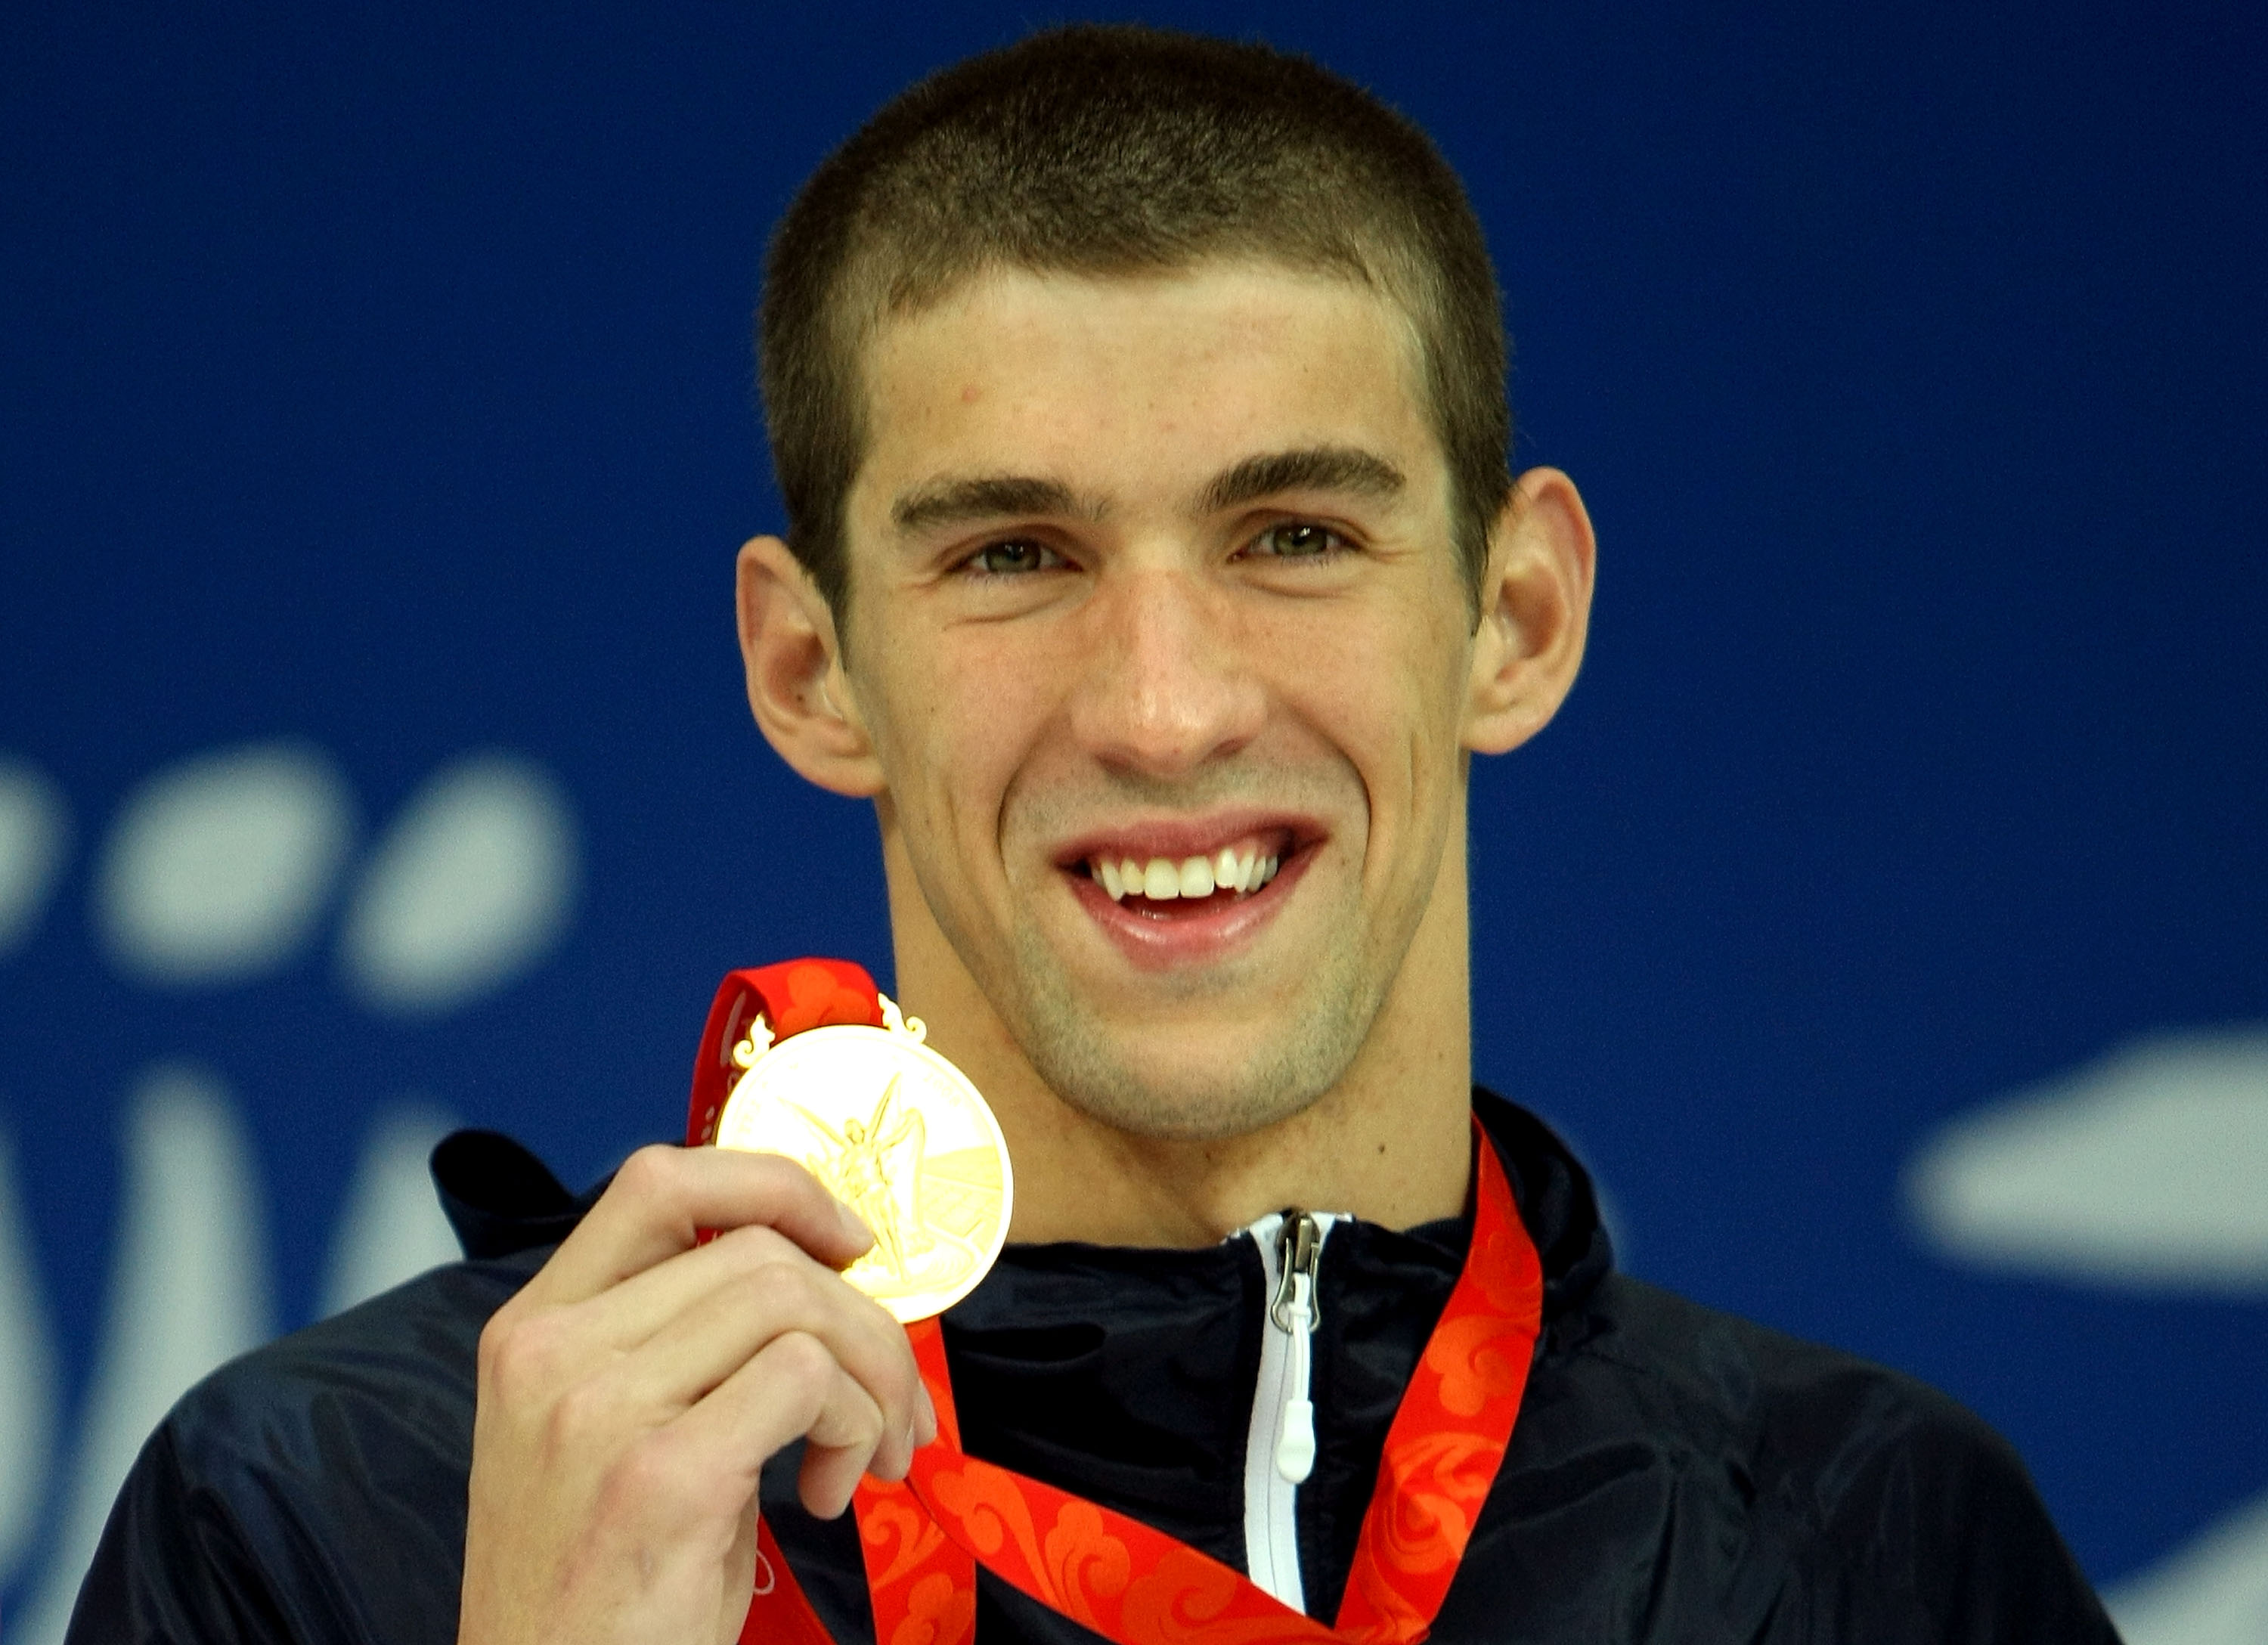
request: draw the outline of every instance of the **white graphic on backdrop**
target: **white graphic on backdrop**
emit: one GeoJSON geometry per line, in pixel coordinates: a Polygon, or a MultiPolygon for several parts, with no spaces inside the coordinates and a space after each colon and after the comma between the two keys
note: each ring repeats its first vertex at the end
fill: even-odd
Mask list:
{"type": "Polygon", "coordinates": [[[68,852],[69,836],[68,814],[60,795],[48,779],[28,765],[0,757],[0,956],[27,939],[36,927],[68,852]]]}
{"type": "Polygon", "coordinates": [[[339,941],[341,970],[350,990],[375,1009],[422,1015],[449,1010],[488,991],[553,944],[566,922],[575,889],[577,843],[567,797],[547,774],[521,760],[489,756],[466,760],[436,775],[408,806],[371,860],[349,908],[339,941]]]}
{"type": "Polygon", "coordinates": [[[233,749],[187,760],[153,777],[129,798],[106,845],[96,889],[97,925],[119,970],[140,980],[175,985],[235,983],[270,970],[301,948],[323,911],[352,838],[352,812],[345,786],[327,756],[303,744],[278,742],[233,749]]]}
{"type": "MultiPolygon", "coordinates": [[[[2250,1029],[2161,1036],[2136,1044],[2069,1076],[1949,1121],[1918,1152],[1906,1177],[1908,1205],[1926,1239],[1948,1258],[1992,1268],[2036,1272],[2078,1282],[2256,1299],[2268,1292],[2268,1029],[2250,1029]]],[[[2105,1595],[2128,1645],[2258,1645],[2268,1639],[2268,1494],[2233,1511],[2194,1542],[2105,1595]]]]}
{"type": "Polygon", "coordinates": [[[434,1266],[458,1259],[458,1242],[438,1205],[427,1167],[431,1150],[458,1123],[451,1117],[424,1104],[404,1104],[381,1115],[369,1134],[336,1230],[316,1316],[328,1318],[434,1266]]]}
{"type": "Polygon", "coordinates": [[[272,1335],[260,1191],[249,1142],[225,1089],[205,1071],[173,1065],[149,1073],[132,1099],[128,1122],[125,1193],[93,1382],[86,1397],[52,1554],[15,1638],[28,1645],[59,1640],[115,1494],[149,1432],[179,1396],[208,1371],[272,1335]]]}
{"type": "Polygon", "coordinates": [[[10,1139],[0,1130],[0,1582],[5,1582],[23,1558],[39,1528],[55,1425],[59,1374],[53,1331],[37,1280],[10,1139]]]}
{"type": "Polygon", "coordinates": [[[2146,1572],[2123,1583],[2105,1597],[2127,1645],[2257,1645],[2268,1639],[2268,1494],[2225,1517],[2197,1539],[2146,1572]]]}
{"type": "Polygon", "coordinates": [[[1907,1181],[1910,1199],[1924,1232],[1945,1253],[1968,1262],[2118,1286],[2268,1294],[2268,1030],[2157,1037],[2124,1049],[2072,1077],[2007,1099],[1947,1124],[1915,1159],[1907,1181]]]}
{"type": "MultiPolygon", "coordinates": [[[[175,1398],[217,1363],[273,1334],[266,1259],[271,1247],[254,1155],[220,1074],[167,1063],[139,1080],[128,1110],[126,1184],[104,1332],[63,1468],[56,1469],[55,1414],[63,1404],[55,1345],[5,1132],[0,1129],[0,1585],[36,1557],[25,1607],[7,1619],[7,1645],[57,1645],[114,1492],[147,1434],[175,1398]]],[[[130,982],[173,988],[247,982],[300,960],[315,939],[349,867],[355,808],[332,762],[319,749],[290,741],[238,746],[187,759],[155,775],[129,797],[103,844],[90,900],[104,950],[130,982]]],[[[564,791],[538,765],[491,753],[461,759],[432,776],[386,831],[351,889],[338,951],[342,981],[372,1011],[430,1017],[484,999],[544,957],[563,933],[579,891],[579,845],[564,791]]],[[[350,1305],[458,1254],[425,1173],[426,1154],[454,1122],[428,1102],[405,1102],[376,1116],[333,1233],[317,1316],[350,1305]]],[[[53,785],[23,763],[0,756],[0,957],[31,937],[49,903],[69,849],[67,815],[53,785]]]]}

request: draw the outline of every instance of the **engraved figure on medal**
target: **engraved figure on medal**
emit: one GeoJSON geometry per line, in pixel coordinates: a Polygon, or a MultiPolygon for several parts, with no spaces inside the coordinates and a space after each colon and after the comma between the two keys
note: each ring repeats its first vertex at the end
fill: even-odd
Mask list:
{"type": "Polygon", "coordinates": [[[716,1132],[718,1145],[782,1154],[803,1164],[869,1227],[876,1243],[843,1275],[904,1322],[928,1317],[957,1302],[983,1277],[1004,1243],[1012,1201],[1006,1149],[994,1118],[964,1073],[924,1044],[924,1027],[882,998],[883,1029],[839,1024],[812,1029],[776,1043],[760,1017],[733,1055],[744,1071],[725,1103],[716,1132]]]}
{"type": "Polygon", "coordinates": [[[897,1095],[903,1075],[894,1075],[869,1119],[845,1118],[840,1132],[799,1103],[791,1103],[830,1147],[806,1156],[806,1163],[831,1192],[860,1217],[875,1236],[876,1245],[865,1261],[882,1263],[900,1287],[911,1283],[908,1250],[922,1240],[921,1181],[925,1125],[918,1110],[891,1114],[891,1100],[897,1095]]]}

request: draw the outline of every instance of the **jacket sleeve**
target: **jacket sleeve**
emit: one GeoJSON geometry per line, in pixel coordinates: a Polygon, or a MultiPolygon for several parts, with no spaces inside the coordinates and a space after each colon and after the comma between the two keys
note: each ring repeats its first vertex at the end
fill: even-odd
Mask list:
{"type": "Polygon", "coordinates": [[[145,1447],[116,1500],[66,1637],[70,1645],[453,1645],[458,1620],[477,1331],[497,1302],[526,1276],[496,1265],[454,1265],[229,1363],[183,1397],[145,1447]]]}
{"type": "Polygon", "coordinates": [[[310,1637],[295,1630],[237,1516],[221,1494],[192,1486],[185,1477],[171,1424],[160,1427],[146,1445],[116,1501],[83,1586],[66,1636],[66,1645],[274,1645],[310,1637]]]}
{"type": "Polygon", "coordinates": [[[453,1218],[475,1220],[483,1260],[444,1265],[368,1302],[230,1362],[185,1395],[144,1448],[115,1501],[65,1638],[70,1645],[453,1645],[457,1631],[479,1334],[492,1312],[536,1271],[585,1202],[570,1199],[537,1162],[498,1140],[461,1139],[453,1157],[472,1166],[441,1185],[453,1218]],[[479,1200],[482,1171],[528,1201],[518,1221],[481,1206],[511,1198],[501,1190],[479,1200]]]}

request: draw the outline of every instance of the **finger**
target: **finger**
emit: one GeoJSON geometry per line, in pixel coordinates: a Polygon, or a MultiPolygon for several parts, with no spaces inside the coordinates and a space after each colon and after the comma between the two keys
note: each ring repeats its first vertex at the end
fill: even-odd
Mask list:
{"type": "Polygon", "coordinates": [[[792,1331],[777,1338],[669,1427],[670,1444],[695,1465],[714,1466],[719,1459],[753,1458],[755,1468],[791,1441],[808,1437],[825,1458],[819,1470],[823,1491],[805,1494],[806,1505],[817,1514],[832,1518],[847,1506],[858,1477],[886,1437],[887,1425],[880,1407],[816,1338],[792,1331]]]}
{"type": "Polygon", "coordinates": [[[806,1447],[799,1474],[799,1496],[809,1511],[823,1519],[840,1515],[850,1504],[862,1475],[877,1468],[876,1458],[888,1431],[887,1420],[854,1381],[840,1381],[806,1437],[806,1447]]]}
{"type": "MultiPolygon", "coordinates": [[[[879,1304],[791,1247],[778,1259],[725,1277],[605,1369],[608,1404],[622,1402],[655,1421],[674,1420],[677,1413],[711,1395],[775,1340],[792,1332],[815,1339],[884,1413],[887,1426],[876,1470],[894,1478],[907,1465],[921,1426],[925,1396],[905,1331],[879,1304]]],[[[585,1306],[612,1302],[611,1295],[585,1306]]]]}
{"type": "MultiPolygon", "coordinates": [[[[723,1288],[771,1265],[786,1265],[835,1278],[835,1270],[821,1264],[785,1236],[762,1225],[733,1229],[708,1243],[681,1251],[582,1301],[542,1309],[547,1317],[571,1330],[581,1351],[630,1352],[683,1314],[697,1309],[723,1288]]],[[[521,1311],[535,1312],[544,1300],[539,1296],[521,1311]]]]}
{"type": "Polygon", "coordinates": [[[872,1244],[872,1235],[800,1165],[783,1156],[713,1147],[682,1148],[658,1146],[638,1150],[627,1160],[600,1199],[523,1293],[536,1306],[579,1302],[694,1247],[700,1230],[759,1225],[774,1228],[824,1264],[844,1265],[872,1244]]]}

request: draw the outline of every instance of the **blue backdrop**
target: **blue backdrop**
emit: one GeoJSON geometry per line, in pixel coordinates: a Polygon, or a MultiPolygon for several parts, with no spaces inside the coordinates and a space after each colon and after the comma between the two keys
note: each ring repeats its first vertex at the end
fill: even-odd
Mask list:
{"type": "MultiPolygon", "coordinates": [[[[1563,1125],[1599,1165],[1637,1272],[1941,1383],[2012,1435],[2097,1580],[2137,1574],[2136,1635],[2203,1593],[2268,1595],[2268,35],[2254,10],[1448,8],[1152,4],[1139,15],[1300,47],[1372,85],[1439,136],[1489,226],[1515,339],[1519,460],[1565,466],[1586,489],[1603,543],[1593,656],[1560,723],[1476,779],[1478,1067],[1563,1125]]],[[[888,962],[869,817],[798,785],[764,749],[743,707],[728,600],[733,547],[778,520],[751,400],[747,328],[766,229],[803,174],[871,108],[919,72],[1042,20],[1022,7],[8,7],[0,38],[0,1614],[52,1618],[120,1430],[233,1339],[298,1324],[418,1251],[400,1163],[450,1118],[513,1130],[578,1180],[674,1126],[700,1013],[726,966],[815,949],[888,962]],[[209,1344],[169,1349],[156,1310],[194,1293],[209,1344]]]]}

